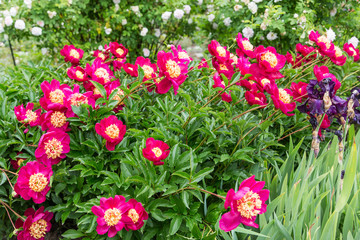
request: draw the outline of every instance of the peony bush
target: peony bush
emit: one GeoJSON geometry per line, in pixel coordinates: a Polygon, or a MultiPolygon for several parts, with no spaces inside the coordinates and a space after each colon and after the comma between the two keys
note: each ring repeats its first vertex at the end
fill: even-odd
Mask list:
{"type": "MultiPolygon", "coordinates": [[[[197,239],[244,238],[248,236],[293,238],[313,233],[306,227],[312,224],[321,225],[316,238],[325,240],[329,229],[337,229],[338,219],[351,208],[343,208],[357,199],[357,187],[352,188],[356,179],[356,160],[355,125],[359,124],[359,108],[360,90],[355,79],[358,71],[358,51],[351,43],[341,48],[319,32],[311,32],[309,38],[314,45],[297,45],[295,54],[282,55],[275,47],[255,46],[239,32],[232,46],[226,46],[213,39],[208,45],[210,58],[195,62],[181,46],[171,46],[169,51],[158,51],[156,61],[140,56],[130,62],[127,57],[130,51],[122,43],[108,42],[102,50],[95,50],[90,54],[72,45],[65,45],[60,52],[65,61],[59,68],[53,69],[39,66],[39,70],[29,68],[20,73],[10,72],[14,76],[23,75],[24,81],[17,81],[5,92],[5,82],[1,86],[2,108],[1,157],[0,213],[6,220],[0,230],[19,239],[43,239],[47,237],[73,239],[103,239],[109,238],[142,239],[193,238],[197,239]],[[303,193],[309,188],[309,194],[319,194],[312,208],[322,205],[316,213],[292,212],[293,221],[299,218],[295,232],[284,216],[292,211],[285,199],[293,196],[289,186],[298,184],[300,175],[304,176],[306,184],[301,187],[303,193]],[[321,214],[332,214],[329,220],[317,220],[321,214]],[[318,165],[327,156],[324,167],[318,165]],[[338,203],[333,204],[335,191],[338,203]],[[284,151],[284,145],[290,149],[288,153],[284,151]]],[[[339,232],[331,233],[332,239],[341,235],[355,236],[356,219],[354,216],[339,232]]],[[[313,199],[315,195],[303,195],[296,204],[296,209],[308,199],[313,199]]]]}

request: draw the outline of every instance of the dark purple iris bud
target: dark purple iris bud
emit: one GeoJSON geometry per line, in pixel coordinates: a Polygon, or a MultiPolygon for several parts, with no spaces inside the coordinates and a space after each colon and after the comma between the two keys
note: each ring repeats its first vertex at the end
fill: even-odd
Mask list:
{"type": "Polygon", "coordinates": [[[338,137],[339,142],[341,142],[343,140],[343,136],[341,135],[343,135],[341,130],[337,130],[333,133],[338,137]]]}
{"type": "Polygon", "coordinates": [[[298,109],[300,112],[309,114],[311,116],[317,116],[321,115],[325,113],[323,101],[318,99],[310,99],[310,98],[306,100],[302,105],[298,106],[298,109]]]}
{"type": "Polygon", "coordinates": [[[317,128],[318,124],[317,119],[315,117],[311,117],[309,121],[312,126],[313,130],[315,130],[317,128]]]}
{"type": "Polygon", "coordinates": [[[346,170],[342,170],[341,173],[341,179],[344,179],[345,171],[346,170]]]}
{"type": "Polygon", "coordinates": [[[333,103],[332,107],[333,106],[335,105],[336,109],[338,113],[338,114],[343,115],[345,112],[346,114],[347,106],[347,101],[337,96],[334,96],[332,99],[332,105],[333,103]]]}
{"type": "Polygon", "coordinates": [[[320,96],[323,97],[326,92],[329,92],[329,95],[331,99],[335,94],[335,89],[334,91],[335,83],[331,78],[325,78],[320,82],[318,82],[318,84],[321,89],[320,96]]]}
{"type": "Polygon", "coordinates": [[[322,96],[320,96],[321,89],[318,85],[318,81],[316,80],[310,80],[308,84],[306,90],[307,88],[307,91],[309,98],[318,99],[322,98],[322,96]]]}

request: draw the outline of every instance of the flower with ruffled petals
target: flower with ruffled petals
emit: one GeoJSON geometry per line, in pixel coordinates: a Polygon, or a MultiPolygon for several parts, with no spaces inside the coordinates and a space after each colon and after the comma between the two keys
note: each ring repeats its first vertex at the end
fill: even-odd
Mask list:
{"type": "Polygon", "coordinates": [[[335,54],[330,58],[333,63],[337,65],[341,66],[345,64],[347,58],[343,53],[341,49],[337,46],[334,46],[335,54]]]}
{"type": "Polygon", "coordinates": [[[17,181],[13,189],[22,197],[26,200],[30,200],[32,198],[34,202],[38,204],[43,203],[46,199],[46,195],[50,189],[49,182],[50,184],[50,178],[53,173],[51,167],[47,167],[36,161],[32,161],[34,162],[29,162],[21,168],[19,172],[17,181]]]}
{"type": "Polygon", "coordinates": [[[302,61],[303,62],[305,63],[311,61],[315,59],[317,55],[316,50],[314,47],[309,46],[298,43],[297,45],[296,43],[296,51],[301,54],[298,54],[297,56],[295,65],[299,64],[300,67],[302,61]]]}
{"type": "MultiPolygon", "coordinates": [[[[213,88],[220,88],[225,89],[226,86],[224,81],[220,78],[220,74],[216,72],[213,77],[214,83],[213,88]]],[[[232,101],[231,92],[230,90],[229,93],[223,92],[221,95],[222,100],[226,102],[230,102],[232,101]]],[[[220,90],[219,92],[221,92],[220,90]]]]}
{"type": "Polygon", "coordinates": [[[71,79],[82,82],[87,81],[88,79],[87,75],[85,71],[82,67],[78,66],[77,65],[75,69],[72,65],[72,67],[68,68],[67,73],[68,77],[71,79]]]}
{"type": "Polygon", "coordinates": [[[53,213],[46,211],[44,213],[44,206],[41,206],[36,212],[33,208],[29,208],[25,211],[24,215],[27,217],[24,223],[20,217],[16,222],[15,225],[16,228],[23,228],[23,230],[18,233],[17,239],[20,240],[44,240],[47,233],[50,232],[52,225],[50,222],[53,217],[53,213]]]}
{"type": "Polygon", "coordinates": [[[233,64],[232,65],[233,61],[230,59],[229,61],[221,62],[217,61],[217,59],[215,58],[213,58],[212,61],[213,66],[219,74],[224,74],[227,78],[231,79],[233,75],[235,72],[233,64]]]}
{"type": "Polygon", "coordinates": [[[141,203],[137,201],[134,199],[129,199],[128,203],[130,206],[129,210],[125,213],[132,221],[129,223],[125,224],[125,228],[128,232],[129,229],[133,230],[137,230],[141,228],[144,224],[144,220],[147,220],[148,218],[148,214],[145,210],[141,203]]]}
{"type": "Polygon", "coordinates": [[[74,88],[73,91],[68,97],[66,101],[66,105],[70,113],[68,117],[73,117],[75,116],[73,112],[72,111],[72,106],[79,106],[83,104],[87,104],[95,108],[95,100],[93,97],[93,93],[94,92],[90,91],[83,93],[81,93],[79,92],[80,86],[76,84],[74,84],[74,88]]]}
{"type": "Polygon", "coordinates": [[[188,62],[188,63],[192,61],[193,59],[188,55],[187,51],[183,50],[181,46],[182,45],[178,45],[177,49],[174,45],[171,45],[171,48],[175,58],[176,58],[178,62],[179,61],[183,60],[184,62],[188,62]]]}
{"type": "Polygon", "coordinates": [[[98,59],[95,59],[92,65],[87,64],[85,69],[91,80],[95,81],[103,85],[109,82],[114,78],[114,74],[113,73],[110,69],[108,65],[101,62],[101,60],[97,58],[98,59]]]}
{"type": "Polygon", "coordinates": [[[252,91],[246,91],[245,94],[245,98],[249,104],[250,105],[259,105],[265,107],[267,104],[267,100],[266,95],[260,92],[252,91]]]}
{"type": "Polygon", "coordinates": [[[198,66],[198,69],[205,68],[209,68],[209,66],[206,59],[204,58],[202,58],[201,61],[198,66]]]}
{"type": "Polygon", "coordinates": [[[170,152],[169,147],[165,142],[158,140],[153,139],[155,138],[148,138],[146,141],[146,146],[142,151],[144,157],[149,160],[153,162],[154,165],[162,165],[165,163],[161,160],[163,160],[168,157],[168,156],[170,152]]]}
{"type": "Polygon", "coordinates": [[[114,71],[120,71],[125,63],[126,61],[126,57],[124,58],[117,58],[113,59],[113,61],[111,63],[114,69],[114,71]]]}
{"type": "Polygon", "coordinates": [[[123,45],[116,42],[110,42],[109,45],[109,51],[117,58],[123,58],[121,59],[125,58],[128,52],[128,48],[127,50],[123,45]]]}
{"type": "MultiPolygon", "coordinates": [[[[277,89],[277,86],[274,79],[262,78],[258,79],[258,77],[256,80],[257,84],[257,89],[262,92],[266,91],[267,93],[272,94],[274,93],[275,89],[277,89]]],[[[254,88],[255,87],[251,88],[254,89],[254,88]]]]}
{"type": "Polygon", "coordinates": [[[278,79],[284,77],[284,76],[278,71],[283,68],[286,62],[286,57],[277,53],[275,48],[274,47],[270,47],[264,48],[261,44],[260,46],[256,48],[255,52],[256,54],[256,58],[258,62],[258,66],[261,74],[269,78],[278,79]]]}
{"type": "MultiPolygon", "coordinates": [[[[164,76],[162,77],[157,77],[154,79],[155,87],[155,92],[159,94],[166,94],[170,89],[172,85],[172,81],[171,81],[167,78],[164,76]]],[[[150,89],[152,89],[151,86],[150,89]]]]}
{"type": "Polygon", "coordinates": [[[355,62],[359,61],[360,57],[359,53],[359,49],[356,49],[353,45],[353,44],[349,43],[351,44],[345,43],[343,47],[343,50],[350,56],[354,57],[354,62],[355,62]]]}
{"type": "Polygon", "coordinates": [[[307,90],[306,89],[308,84],[304,82],[300,82],[298,83],[292,82],[291,85],[290,90],[292,91],[294,100],[300,103],[302,103],[302,100],[308,98],[307,94],[307,90]]]}
{"type": "Polygon", "coordinates": [[[319,67],[316,65],[315,65],[313,70],[316,77],[319,82],[326,78],[331,78],[335,83],[335,88],[334,86],[335,92],[341,87],[341,84],[333,74],[329,73],[329,70],[327,66],[323,66],[319,67]]]}
{"type": "Polygon", "coordinates": [[[65,57],[64,58],[65,62],[71,62],[73,66],[75,66],[79,64],[80,59],[82,59],[84,51],[82,49],[78,48],[76,48],[72,45],[65,45],[61,51],[60,52],[61,55],[65,57]]]}
{"type": "Polygon", "coordinates": [[[104,63],[109,57],[109,54],[106,52],[100,50],[96,50],[95,52],[94,50],[93,56],[100,61],[104,63]]]}
{"type": "Polygon", "coordinates": [[[37,160],[47,166],[51,166],[60,162],[60,160],[66,158],[66,154],[70,151],[69,143],[70,145],[70,138],[68,134],[62,131],[56,130],[58,131],[52,131],[45,134],[41,136],[40,141],[39,139],[38,147],[35,151],[35,156],[37,160]]]}
{"type": "Polygon", "coordinates": [[[227,194],[224,206],[226,210],[229,206],[231,208],[230,212],[225,213],[221,218],[219,222],[219,228],[227,232],[232,230],[238,227],[241,223],[245,225],[257,228],[259,227],[255,222],[257,215],[265,213],[267,205],[265,203],[269,197],[269,190],[263,189],[265,182],[263,181],[255,181],[255,176],[252,176],[241,183],[237,192],[233,191],[235,190],[231,188],[227,194]]]}
{"type": "Polygon", "coordinates": [[[291,53],[287,52],[285,56],[286,58],[286,60],[289,64],[294,65],[295,64],[294,59],[291,53]]]}
{"type": "Polygon", "coordinates": [[[100,198],[100,206],[92,206],[91,211],[98,217],[97,222],[98,224],[96,230],[98,234],[102,235],[108,232],[108,237],[113,237],[120,231],[124,228],[126,224],[132,224],[133,220],[126,214],[133,205],[126,203],[126,198],[120,195],[116,195],[114,198],[110,197],[111,198],[100,198]]]}
{"type": "Polygon", "coordinates": [[[27,103],[26,108],[23,107],[23,104],[14,107],[14,112],[16,116],[18,121],[25,124],[25,126],[29,125],[32,127],[39,125],[40,121],[41,109],[37,109],[36,111],[33,111],[34,105],[34,103],[27,103]]]}
{"type": "Polygon", "coordinates": [[[220,43],[215,40],[212,40],[210,44],[208,46],[208,50],[211,55],[215,57],[220,63],[228,61],[230,57],[230,52],[226,50],[226,47],[221,46],[220,43]]]}
{"type": "Polygon", "coordinates": [[[271,97],[274,103],[274,105],[276,109],[280,109],[285,115],[289,116],[293,116],[295,114],[290,114],[289,112],[293,111],[296,107],[296,103],[291,101],[292,93],[291,91],[292,90],[279,88],[280,89],[275,89],[274,93],[271,97]]]}
{"type": "Polygon", "coordinates": [[[71,89],[68,85],[64,84],[60,85],[59,81],[58,81],[54,79],[50,83],[46,81],[42,82],[40,86],[44,94],[44,95],[39,101],[42,108],[48,111],[51,110],[61,110],[66,108],[65,102],[66,102],[67,97],[71,94],[72,90],[71,89]]]}
{"type": "MultiPolygon", "coordinates": [[[[26,158],[22,158],[16,157],[15,160],[10,159],[12,160],[10,162],[12,166],[15,170],[19,169],[20,166],[22,162],[23,162],[27,159],[26,158]]],[[[18,151],[17,156],[23,153],[24,152],[19,152],[18,151]]]]}
{"type": "MultiPolygon", "coordinates": [[[[109,100],[109,96],[116,90],[117,92],[113,98],[111,99],[118,101],[119,104],[120,102],[125,95],[123,91],[120,87],[120,85],[121,85],[119,80],[115,80],[105,86],[105,89],[109,100]]],[[[122,103],[121,104],[116,106],[113,110],[116,113],[122,110],[125,105],[126,104],[122,103]]]]}
{"type": "Polygon", "coordinates": [[[51,110],[41,115],[41,121],[40,119],[41,125],[42,132],[43,131],[45,131],[49,129],[50,131],[57,130],[66,131],[70,131],[69,127],[68,129],[69,122],[67,122],[68,114],[64,111],[55,111],[51,110]]]}
{"type": "Polygon", "coordinates": [[[125,72],[131,76],[136,77],[138,76],[138,65],[134,64],[127,63],[123,65],[123,68],[125,72]]]}
{"type": "Polygon", "coordinates": [[[335,54],[335,50],[334,45],[326,36],[322,35],[319,34],[317,30],[316,32],[313,31],[312,30],[309,36],[309,40],[315,42],[318,47],[319,45],[319,50],[320,54],[330,57],[331,57],[335,54]]]}
{"type": "Polygon", "coordinates": [[[117,119],[116,116],[112,115],[108,117],[103,119],[98,123],[95,125],[95,129],[97,133],[103,137],[106,141],[106,148],[110,151],[112,151],[116,148],[114,147],[121,142],[126,132],[126,125],[123,124],[122,121],[117,119]]]}
{"type": "Polygon", "coordinates": [[[135,62],[135,65],[142,68],[144,72],[144,77],[143,81],[147,81],[148,80],[156,77],[157,70],[157,66],[155,63],[151,63],[151,60],[147,58],[145,58],[141,56],[137,57],[137,58],[135,62]]]}
{"type": "Polygon", "coordinates": [[[256,54],[255,56],[254,48],[255,49],[254,47],[247,38],[243,38],[241,33],[238,33],[237,38],[236,38],[239,49],[236,50],[236,54],[237,52],[238,56],[242,56],[246,55],[251,58],[255,58],[256,54]]]}

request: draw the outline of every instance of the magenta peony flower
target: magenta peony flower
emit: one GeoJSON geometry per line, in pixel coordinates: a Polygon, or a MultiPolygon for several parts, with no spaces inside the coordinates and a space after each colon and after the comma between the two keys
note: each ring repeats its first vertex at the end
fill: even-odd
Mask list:
{"type": "Polygon", "coordinates": [[[133,207],[130,203],[126,203],[126,198],[120,195],[116,195],[114,198],[110,197],[111,198],[100,198],[100,206],[93,206],[91,209],[94,215],[98,216],[97,221],[98,225],[96,230],[98,234],[102,235],[108,232],[108,237],[113,237],[120,231],[124,228],[126,224],[133,225],[133,219],[129,217],[127,213],[129,209],[133,207]]]}
{"type": "Polygon", "coordinates": [[[22,197],[26,200],[30,200],[31,197],[34,202],[38,204],[43,203],[46,199],[46,195],[50,189],[49,182],[50,184],[50,178],[53,173],[51,167],[47,167],[40,163],[35,161],[29,162],[21,168],[19,172],[17,181],[13,189],[22,197]]]}
{"type": "Polygon", "coordinates": [[[120,71],[123,66],[124,65],[126,61],[126,57],[124,58],[117,58],[113,59],[113,61],[111,62],[113,66],[115,72],[116,71],[120,71]]]}
{"type": "Polygon", "coordinates": [[[98,123],[95,125],[95,129],[97,133],[103,137],[106,141],[106,147],[109,151],[113,151],[115,148],[115,146],[121,142],[126,132],[126,125],[123,124],[122,121],[115,118],[117,117],[112,115],[108,117],[103,119],[98,123]]]}
{"type": "MultiPolygon", "coordinates": [[[[211,87],[215,88],[219,87],[223,89],[225,89],[226,86],[224,82],[220,77],[219,73],[216,72],[213,77],[214,83],[215,84],[211,87]]],[[[222,100],[227,102],[231,102],[232,100],[231,95],[231,91],[229,91],[229,93],[224,92],[224,93],[221,94],[222,100]]]]}
{"type": "Polygon", "coordinates": [[[95,59],[92,65],[87,64],[85,69],[91,80],[95,81],[103,85],[111,81],[114,77],[114,75],[107,64],[102,63],[100,59],[98,58],[96,59],[95,59]]]}
{"type": "Polygon", "coordinates": [[[70,144],[70,139],[69,135],[62,131],[57,130],[55,131],[51,131],[41,136],[40,141],[39,139],[38,147],[35,151],[35,156],[38,162],[40,162],[49,167],[60,162],[60,160],[65,158],[67,153],[70,151],[69,142],[70,144]]]}
{"type": "MultiPolygon", "coordinates": [[[[20,158],[16,157],[15,160],[10,159],[12,160],[10,162],[12,166],[15,170],[18,170],[22,162],[23,162],[27,159],[25,158],[20,158]]],[[[17,155],[19,155],[23,153],[24,152],[18,152],[17,155]]]]}
{"type": "Polygon", "coordinates": [[[255,58],[256,56],[254,51],[254,47],[253,46],[247,38],[243,38],[241,33],[238,33],[238,34],[237,38],[236,38],[239,49],[236,49],[236,53],[237,53],[239,57],[242,56],[246,55],[251,58],[255,58]]]}
{"type": "Polygon", "coordinates": [[[65,57],[64,58],[65,62],[72,62],[70,63],[74,66],[77,66],[79,63],[80,59],[82,59],[84,51],[83,50],[79,48],[79,49],[76,48],[72,45],[65,45],[61,51],[60,49],[60,54],[65,57]]]}
{"type": "Polygon", "coordinates": [[[79,92],[80,85],[74,84],[74,88],[72,93],[70,94],[66,100],[66,105],[68,109],[68,117],[74,117],[75,115],[72,110],[72,106],[79,106],[82,104],[87,104],[95,108],[95,100],[93,97],[93,92],[91,91],[83,93],[83,94],[79,92]]]}
{"type": "Polygon", "coordinates": [[[125,58],[128,52],[128,48],[127,50],[123,45],[116,42],[110,42],[108,48],[105,47],[105,49],[109,51],[117,58],[125,58]]]}
{"type": "Polygon", "coordinates": [[[156,77],[157,70],[157,66],[155,63],[151,63],[151,60],[147,58],[140,56],[139,58],[138,56],[135,62],[135,65],[142,68],[144,72],[144,77],[143,81],[145,81],[156,77]]]}
{"type": "Polygon", "coordinates": [[[46,81],[42,82],[41,84],[41,88],[44,94],[44,96],[39,100],[41,107],[47,111],[52,110],[61,110],[66,109],[65,101],[72,91],[70,87],[68,85],[64,84],[60,85],[59,81],[58,81],[54,79],[50,83],[46,81]]]}
{"type": "Polygon", "coordinates": [[[267,100],[266,95],[260,92],[252,91],[246,91],[245,94],[245,98],[249,104],[250,105],[259,105],[265,107],[267,104],[267,100]]]}
{"type": "Polygon", "coordinates": [[[304,82],[300,82],[298,83],[292,82],[291,85],[290,90],[292,91],[294,100],[300,103],[302,103],[303,98],[304,99],[307,99],[308,97],[307,93],[307,89],[306,89],[308,84],[304,82]]]}
{"type": "Polygon", "coordinates": [[[44,206],[42,206],[35,212],[34,208],[29,208],[25,211],[24,215],[27,217],[24,223],[20,218],[16,221],[15,226],[16,228],[20,228],[23,227],[23,230],[18,233],[17,239],[20,240],[44,240],[45,238],[46,233],[50,231],[52,226],[50,222],[53,216],[53,213],[46,211],[44,213],[44,206]]]}
{"type": "Polygon", "coordinates": [[[271,97],[274,103],[276,109],[280,109],[285,115],[289,116],[293,116],[295,114],[290,114],[289,112],[293,111],[296,107],[296,103],[291,101],[291,96],[292,98],[293,94],[290,89],[284,89],[280,88],[279,90],[277,87],[274,91],[273,95],[271,95],[271,97]]]}
{"type": "Polygon", "coordinates": [[[201,61],[198,66],[198,69],[205,68],[209,68],[209,66],[206,59],[204,58],[202,58],[201,61]]]}
{"type": "Polygon", "coordinates": [[[94,50],[93,57],[94,55],[96,61],[96,59],[100,59],[97,61],[104,62],[109,58],[109,53],[98,50],[96,50],[95,52],[94,50]]]}
{"type": "Polygon", "coordinates": [[[27,103],[26,108],[23,107],[23,104],[18,106],[15,106],[14,108],[14,112],[16,116],[18,121],[22,123],[26,126],[29,125],[32,127],[36,126],[40,124],[40,121],[41,109],[37,109],[36,111],[33,111],[34,105],[34,103],[27,103]]]}
{"type": "MultiPolygon", "coordinates": [[[[277,53],[275,48],[274,47],[270,47],[264,48],[264,46],[260,45],[260,46],[256,48],[255,52],[258,63],[252,64],[253,65],[257,65],[259,69],[261,74],[268,78],[277,79],[284,77],[279,71],[279,70],[283,68],[286,62],[286,57],[277,53]]],[[[257,71],[259,70],[254,70],[257,71]]]]}
{"type": "Polygon", "coordinates": [[[230,58],[230,52],[226,50],[226,47],[221,46],[220,43],[215,40],[212,40],[210,44],[208,45],[208,49],[209,53],[213,56],[221,63],[223,63],[229,60],[230,58]]]}
{"type": "Polygon", "coordinates": [[[134,64],[127,63],[123,65],[123,68],[126,73],[133,77],[137,77],[138,75],[138,65],[134,64]]]}
{"type": "Polygon", "coordinates": [[[341,82],[337,80],[336,76],[330,73],[329,74],[329,70],[327,66],[323,66],[319,67],[316,65],[315,65],[313,70],[316,77],[318,81],[319,82],[326,78],[331,78],[335,83],[334,89],[336,94],[336,92],[341,86],[341,82]]]}
{"type": "MultiPolygon", "coordinates": [[[[105,87],[107,94],[109,100],[109,98],[110,94],[115,90],[117,90],[117,94],[111,99],[116,101],[120,102],[122,98],[124,98],[125,95],[123,91],[120,87],[120,85],[121,85],[119,80],[115,80],[106,85],[105,87]]],[[[122,103],[121,104],[117,106],[112,110],[116,113],[122,110],[125,105],[126,104],[122,103]]]]}
{"type": "Polygon", "coordinates": [[[325,56],[332,57],[335,53],[335,47],[334,45],[326,36],[322,35],[319,34],[318,31],[314,32],[315,31],[311,31],[311,32],[309,35],[309,40],[315,42],[316,44],[319,48],[319,53],[325,56]]]}
{"type": "Polygon", "coordinates": [[[359,49],[356,49],[351,42],[350,44],[346,43],[345,43],[343,47],[343,50],[350,56],[354,57],[354,62],[360,61],[359,60],[360,56],[359,53],[359,49]]]}
{"type": "Polygon", "coordinates": [[[135,200],[135,199],[131,199],[127,202],[130,206],[129,210],[125,213],[132,221],[129,223],[125,224],[125,228],[128,232],[129,229],[133,230],[137,230],[141,228],[144,224],[144,220],[147,220],[148,218],[148,214],[145,210],[141,203],[135,200]]]}
{"type": "Polygon", "coordinates": [[[334,46],[335,54],[331,57],[330,58],[333,63],[337,65],[342,66],[344,65],[347,59],[347,58],[343,53],[341,49],[337,46],[334,46]]]}
{"type": "Polygon", "coordinates": [[[164,77],[156,77],[158,78],[154,79],[155,87],[155,92],[159,94],[163,94],[167,93],[170,89],[172,85],[172,83],[168,78],[164,77]]]}
{"type": "Polygon", "coordinates": [[[85,71],[82,67],[78,66],[75,67],[75,69],[72,65],[69,69],[68,67],[67,74],[70,79],[71,79],[82,82],[87,81],[88,79],[87,75],[85,71]]]}
{"type": "Polygon", "coordinates": [[[48,129],[51,131],[57,130],[64,131],[70,131],[69,127],[68,129],[69,122],[67,122],[67,118],[70,116],[64,111],[55,111],[51,110],[41,115],[40,121],[41,123],[41,127],[42,131],[47,131],[48,129]]]}
{"type": "Polygon", "coordinates": [[[265,203],[269,197],[269,190],[262,190],[265,184],[265,181],[255,181],[255,175],[249,178],[244,180],[239,186],[239,190],[235,193],[234,189],[230,189],[227,194],[224,206],[226,210],[229,206],[231,208],[230,212],[225,213],[221,218],[219,222],[219,228],[227,232],[232,230],[238,227],[241,223],[245,225],[250,226],[257,228],[259,227],[255,222],[257,215],[265,213],[267,205],[265,203]]]}
{"type": "Polygon", "coordinates": [[[223,62],[222,63],[217,61],[216,58],[213,58],[212,61],[213,66],[219,74],[224,74],[227,78],[231,79],[233,75],[235,72],[233,64],[233,61],[230,59],[229,61],[223,62]]]}
{"type": "Polygon", "coordinates": [[[142,151],[144,157],[149,160],[153,162],[154,165],[162,165],[165,163],[161,161],[168,157],[169,153],[170,153],[169,146],[165,143],[164,142],[159,140],[155,140],[154,138],[148,138],[146,141],[146,146],[142,151]]]}
{"type": "Polygon", "coordinates": [[[174,56],[177,61],[182,61],[182,60],[188,63],[190,63],[193,59],[188,55],[187,51],[183,50],[181,46],[182,45],[178,45],[177,49],[174,45],[171,45],[171,48],[174,56]]]}

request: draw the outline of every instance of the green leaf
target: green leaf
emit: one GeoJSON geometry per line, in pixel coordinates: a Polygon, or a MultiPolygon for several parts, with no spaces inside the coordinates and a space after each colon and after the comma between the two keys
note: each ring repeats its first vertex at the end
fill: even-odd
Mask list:
{"type": "Polygon", "coordinates": [[[188,173],[184,172],[176,172],[171,175],[173,175],[178,176],[185,179],[190,180],[190,175],[188,173]]]}
{"type": "Polygon", "coordinates": [[[210,174],[214,169],[209,167],[206,167],[195,174],[192,179],[194,179],[190,182],[197,182],[201,181],[204,177],[210,174]]]}
{"type": "Polygon", "coordinates": [[[236,232],[239,232],[240,233],[252,235],[261,237],[270,238],[270,237],[256,232],[240,227],[237,228],[233,230],[236,232]]]}
{"type": "Polygon", "coordinates": [[[334,211],[332,214],[329,218],[323,230],[321,235],[320,240],[335,240],[337,229],[338,231],[337,226],[338,212],[334,211]]]}
{"type": "Polygon", "coordinates": [[[171,221],[170,225],[169,234],[170,235],[174,235],[179,229],[181,225],[182,221],[182,217],[180,216],[175,216],[171,221]]]}
{"type": "Polygon", "coordinates": [[[74,230],[75,229],[71,229],[69,230],[68,230],[62,234],[62,237],[70,239],[74,239],[79,238],[85,236],[82,232],[74,230]]]}
{"type": "Polygon", "coordinates": [[[103,97],[104,98],[106,99],[107,97],[106,91],[104,87],[104,86],[99,83],[95,81],[91,81],[90,79],[91,84],[92,82],[94,86],[98,89],[100,93],[103,97]]]}

